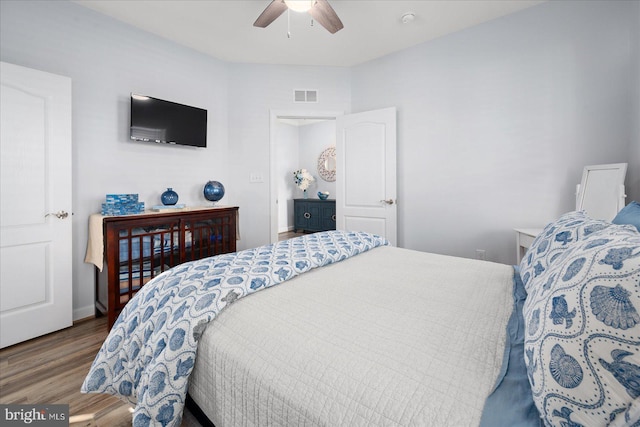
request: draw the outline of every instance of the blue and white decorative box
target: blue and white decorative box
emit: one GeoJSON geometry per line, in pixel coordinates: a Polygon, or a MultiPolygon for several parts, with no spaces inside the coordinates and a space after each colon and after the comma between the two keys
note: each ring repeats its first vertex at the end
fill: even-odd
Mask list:
{"type": "Polygon", "coordinates": [[[102,203],[102,215],[116,216],[143,213],[145,208],[144,206],[144,202],[138,202],[138,194],[106,194],[106,203],[102,203]]]}

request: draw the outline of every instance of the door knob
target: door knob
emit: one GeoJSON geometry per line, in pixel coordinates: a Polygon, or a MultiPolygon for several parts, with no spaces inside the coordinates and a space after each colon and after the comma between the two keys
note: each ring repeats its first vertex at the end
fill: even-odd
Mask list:
{"type": "Polygon", "coordinates": [[[385,203],[389,205],[393,205],[394,201],[393,199],[390,199],[386,200],[381,200],[379,201],[385,203]]]}
{"type": "Polygon", "coordinates": [[[64,219],[68,217],[68,212],[62,210],[56,213],[49,213],[45,215],[45,218],[51,215],[55,216],[60,219],[64,219]]]}

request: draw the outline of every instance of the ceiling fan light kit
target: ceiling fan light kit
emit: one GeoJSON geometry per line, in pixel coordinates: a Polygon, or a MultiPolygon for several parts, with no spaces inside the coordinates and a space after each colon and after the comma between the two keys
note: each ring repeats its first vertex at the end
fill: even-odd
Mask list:
{"type": "Polygon", "coordinates": [[[265,9],[253,24],[255,27],[265,28],[286,11],[291,10],[302,12],[307,12],[312,18],[326,29],[333,34],[345,27],[327,0],[273,0],[265,9]]]}
{"type": "Polygon", "coordinates": [[[307,12],[313,6],[314,0],[284,0],[285,3],[289,9],[298,12],[307,12]]]}

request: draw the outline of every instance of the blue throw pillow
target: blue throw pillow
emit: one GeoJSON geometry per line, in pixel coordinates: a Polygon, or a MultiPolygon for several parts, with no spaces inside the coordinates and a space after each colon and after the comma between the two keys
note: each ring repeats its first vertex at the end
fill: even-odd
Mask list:
{"type": "Polygon", "coordinates": [[[640,203],[633,201],[620,211],[612,221],[615,224],[623,225],[624,224],[629,224],[634,225],[640,232],[640,203]]]}

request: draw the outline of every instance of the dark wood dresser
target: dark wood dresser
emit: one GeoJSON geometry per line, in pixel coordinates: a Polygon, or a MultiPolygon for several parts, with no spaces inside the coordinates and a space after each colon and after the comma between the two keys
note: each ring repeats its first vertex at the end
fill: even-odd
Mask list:
{"type": "Polygon", "coordinates": [[[104,267],[102,271],[96,268],[96,315],[103,314],[107,315],[109,329],[125,305],[144,284],[165,270],[185,262],[236,251],[237,225],[238,207],[215,207],[211,208],[193,208],[172,212],[159,212],[122,216],[103,216],[104,267]]]}

